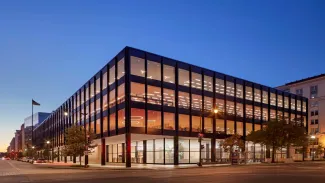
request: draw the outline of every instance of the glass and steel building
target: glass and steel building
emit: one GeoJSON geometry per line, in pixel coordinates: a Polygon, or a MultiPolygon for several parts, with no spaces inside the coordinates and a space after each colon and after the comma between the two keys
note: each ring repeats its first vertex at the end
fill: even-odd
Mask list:
{"type": "MultiPolygon", "coordinates": [[[[58,153],[65,142],[64,130],[73,124],[83,126],[88,130],[94,131],[98,138],[95,142],[97,146],[94,151],[89,157],[89,163],[99,163],[103,165],[110,163],[124,163],[130,167],[131,163],[158,164],[178,164],[197,163],[199,159],[199,149],[198,134],[202,131],[204,136],[202,143],[204,147],[202,151],[202,159],[213,161],[227,157],[220,144],[223,139],[236,133],[244,137],[252,131],[261,129],[266,121],[273,119],[284,119],[292,121],[299,121],[306,126],[308,100],[306,98],[285,92],[259,84],[186,63],[133,48],[126,47],[79,89],[41,124],[34,131],[38,147],[44,145],[44,139],[51,139],[51,145],[58,153]],[[213,109],[218,109],[218,114],[213,113],[213,109]],[[67,117],[63,114],[68,111],[67,117]]],[[[263,157],[262,147],[254,146],[254,159],[263,157]]]]}
{"type": "Polygon", "coordinates": [[[22,144],[23,149],[27,148],[28,146],[29,148],[31,147],[33,143],[32,142],[33,135],[32,131],[46,119],[51,113],[42,112],[38,112],[34,114],[33,113],[33,117],[31,116],[26,117],[24,120],[24,127],[22,137],[23,135],[23,146],[22,144]],[[32,120],[33,118],[33,122],[32,120]]]}

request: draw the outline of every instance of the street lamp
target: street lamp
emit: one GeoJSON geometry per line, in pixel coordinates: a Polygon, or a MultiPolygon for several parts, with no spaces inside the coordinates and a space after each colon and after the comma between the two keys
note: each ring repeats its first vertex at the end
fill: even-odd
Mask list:
{"type": "Polygon", "coordinates": [[[312,139],[313,139],[313,145],[312,148],[313,146],[312,150],[313,148],[312,155],[312,161],[314,161],[315,155],[315,145],[316,137],[317,136],[313,135],[309,137],[312,139]]]}
{"type": "Polygon", "coordinates": [[[64,116],[68,116],[68,112],[66,110],[64,113],[64,116]]]}
{"type": "Polygon", "coordinates": [[[50,141],[46,141],[48,154],[47,156],[48,158],[48,163],[50,158],[49,157],[50,154],[49,151],[49,147],[50,141]]]}
{"type": "MultiPolygon", "coordinates": [[[[202,121],[203,111],[204,110],[200,109],[200,133],[198,134],[199,148],[199,161],[198,166],[202,167],[202,141],[204,134],[203,135],[202,125],[202,121]]],[[[216,107],[213,111],[213,112],[215,116],[218,112],[218,110],[216,107]]]]}

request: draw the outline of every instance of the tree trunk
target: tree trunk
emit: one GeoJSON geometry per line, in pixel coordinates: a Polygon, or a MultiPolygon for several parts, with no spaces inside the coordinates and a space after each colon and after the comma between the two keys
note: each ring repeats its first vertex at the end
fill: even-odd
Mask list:
{"type": "Polygon", "coordinates": [[[288,143],[287,148],[287,159],[290,158],[290,145],[288,143]]]}
{"type": "Polygon", "coordinates": [[[272,159],[271,163],[275,163],[275,152],[276,154],[275,150],[276,152],[275,146],[272,146],[272,152],[273,150],[272,155],[272,159]]]}

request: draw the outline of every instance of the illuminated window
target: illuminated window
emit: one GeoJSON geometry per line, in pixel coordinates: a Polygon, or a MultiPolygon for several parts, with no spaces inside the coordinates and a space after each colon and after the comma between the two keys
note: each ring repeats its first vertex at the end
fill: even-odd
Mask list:
{"type": "Polygon", "coordinates": [[[296,107],[295,98],[291,98],[291,110],[295,110],[296,107]]]}
{"type": "Polygon", "coordinates": [[[101,130],[100,119],[97,119],[96,122],[96,134],[100,134],[101,132],[101,130]]]}
{"type": "Polygon", "coordinates": [[[181,92],[179,92],[178,102],[179,108],[182,108],[189,109],[190,105],[190,102],[189,93],[181,92]]]}
{"type": "Polygon", "coordinates": [[[270,100],[270,105],[275,106],[276,106],[276,97],[275,93],[270,93],[270,98],[271,102],[270,100]]]}
{"type": "Polygon", "coordinates": [[[215,90],[216,93],[224,94],[224,80],[216,78],[215,79],[215,88],[216,92],[215,90]]]}
{"type": "Polygon", "coordinates": [[[98,114],[101,110],[100,101],[99,97],[96,101],[96,114],[98,114]]]}
{"type": "Polygon", "coordinates": [[[235,95],[234,88],[234,83],[232,82],[227,81],[226,84],[226,95],[230,96],[234,96],[235,95]]]}
{"type": "Polygon", "coordinates": [[[145,102],[145,85],[143,84],[132,82],[131,83],[131,100],[137,102],[145,102]]]}
{"type": "Polygon", "coordinates": [[[94,102],[91,102],[90,105],[90,109],[91,115],[94,115],[95,111],[95,106],[94,102]]]}
{"type": "Polygon", "coordinates": [[[239,98],[243,98],[243,86],[240,84],[236,84],[236,97],[239,98]]]}
{"type": "Polygon", "coordinates": [[[204,132],[207,133],[213,133],[213,120],[214,119],[205,117],[204,120],[204,132]]]}
{"type": "Polygon", "coordinates": [[[283,112],[279,111],[278,110],[277,117],[278,120],[283,120],[283,112]]]}
{"type": "Polygon", "coordinates": [[[201,132],[202,118],[199,116],[192,116],[192,132],[201,132]]]}
{"type": "Polygon", "coordinates": [[[289,113],[285,112],[284,114],[284,118],[287,123],[289,123],[289,113]]]}
{"type": "Polygon", "coordinates": [[[253,98],[252,91],[252,87],[246,86],[246,100],[252,100],[253,98]]]}
{"type": "Polygon", "coordinates": [[[236,122],[227,120],[227,134],[232,135],[230,134],[235,134],[235,123],[236,122]]]}
{"type": "Polygon", "coordinates": [[[190,83],[189,78],[189,71],[182,69],[178,69],[179,74],[179,78],[178,82],[179,80],[179,85],[186,86],[188,86],[188,88],[190,83]]]}
{"type": "Polygon", "coordinates": [[[259,124],[254,124],[254,131],[258,131],[261,130],[261,125],[259,124]]]}
{"type": "Polygon", "coordinates": [[[159,129],[161,129],[161,113],[160,111],[156,111],[148,110],[148,119],[147,124],[148,122],[148,128],[159,129]]]}
{"type": "Polygon", "coordinates": [[[252,105],[246,105],[246,118],[251,119],[253,119],[253,109],[252,105]]]}
{"type": "Polygon", "coordinates": [[[227,101],[226,104],[226,111],[228,116],[234,116],[235,115],[234,102],[230,101],[227,101]]]}
{"type": "Polygon", "coordinates": [[[212,111],[213,105],[213,99],[210,97],[204,96],[204,110],[207,111],[212,111]]]}
{"type": "Polygon", "coordinates": [[[131,74],[137,76],[144,77],[145,75],[145,63],[144,59],[132,56],[130,57],[131,61],[130,60],[131,64],[131,74]]]}
{"type": "Polygon", "coordinates": [[[149,79],[161,81],[161,64],[159,63],[148,60],[147,63],[147,68],[148,72],[147,77],[149,79]]]}
{"type": "Polygon", "coordinates": [[[125,84],[124,83],[119,86],[118,87],[118,93],[117,100],[117,104],[123,103],[125,100],[125,84]]]}
{"type": "Polygon", "coordinates": [[[297,122],[296,121],[295,114],[290,114],[290,121],[293,123],[297,122]]]}
{"type": "Polygon", "coordinates": [[[104,74],[103,72],[102,79],[102,88],[103,90],[107,88],[107,72],[105,72],[104,74]]]}
{"type": "Polygon", "coordinates": [[[306,112],[307,107],[306,109],[306,103],[307,102],[303,101],[303,107],[302,105],[303,112],[306,112]]]}
{"type": "Polygon", "coordinates": [[[261,120],[261,108],[257,106],[255,106],[254,109],[254,119],[261,120]]]}
{"type": "Polygon", "coordinates": [[[301,100],[297,100],[297,111],[301,111],[301,100]]]}
{"type": "Polygon", "coordinates": [[[261,90],[259,89],[254,88],[254,101],[257,102],[261,102],[261,90]]]}
{"type": "Polygon", "coordinates": [[[253,124],[251,123],[246,123],[246,135],[249,135],[253,130],[253,124]]]}
{"type": "Polygon", "coordinates": [[[216,98],[216,106],[218,110],[218,113],[222,115],[223,113],[224,115],[224,100],[216,98]]]}
{"type": "Polygon", "coordinates": [[[225,129],[224,120],[222,119],[216,119],[216,132],[220,134],[220,133],[224,133],[225,129]]]}
{"type": "Polygon", "coordinates": [[[118,66],[117,71],[117,79],[119,79],[124,76],[125,72],[125,65],[124,58],[122,58],[122,59],[118,61],[117,66],[118,66]]]}
{"type": "Polygon", "coordinates": [[[82,88],[81,95],[81,104],[79,105],[81,105],[85,102],[84,99],[84,90],[82,88]]]}
{"type": "Polygon", "coordinates": [[[173,113],[164,112],[164,129],[167,130],[175,130],[175,114],[173,113]]]}
{"type": "Polygon", "coordinates": [[[109,69],[109,85],[113,84],[115,81],[115,65],[109,69]]]}
{"type": "Polygon", "coordinates": [[[147,102],[151,104],[157,105],[161,105],[161,88],[159,87],[152,86],[148,85],[147,88],[148,86],[147,93],[147,102]]]}
{"type": "Polygon", "coordinates": [[[100,78],[97,78],[96,81],[96,94],[100,93],[100,78]]]}
{"type": "Polygon", "coordinates": [[[204,90],[208,91],[213,92],[213,82],[212,77],[204,75],[204,90]]]}
{"type": "Polygon", "coordinates": [[[109,97],[109,106],[110,108],[115,106],[116,104],[115,90],[114,88],[111,92],[110,90],[109,97]]]}
{"type": "Polygon", "coordinates": [[[200,95],[192,94],[192,110],[202,110],[202,96],[200,95]]]}
{"type": "Polygon", "coordinates": [[[165,82],[171,83],[175,83],[175,68],[172,66],[167,65],[163,65],[163,71],[164,75],[163,80],[165,82]]]}
{"type": "Polygon", "coordinates": [[[94,89],[94,83],[92,83],[90,87],[90,98],[94,97],[95,92],[94,89]]]}
{"type": "Polygon", "coordinates": [[[200,74],[193,72],[192,73],[192,86],[190,87],[202,90],[202,78],[201,74],[200,74]]]}
{"type": "Polygon", "coordinates": [[[236,125],[237,130],[236,128],[237,131],[235,132],[239,135],[243,136],[243,122],[238,122],[237,120],[236,125]]]}
{"type": "Polygon", "coordinates": [[[243,104],[239,103],[237,103],[236,106],[236,115],[239,117],[243,117],[243,104]]]}
{"type": "Polygon", "coordinates": [[[279,94],[277,99],[278,101],[278,107],[283,107],[283,102],[282,95],[279,94]]]}
{"type": "Polygon", "coordinates": [[[86,88],[85,97],[86,98],[85,102],[89,100],[89,87],[86,88]]]}
{"type": "Polygon", "coordinates": [[[268,92],[267,91],[263,91],[262,93],[263,101],[264,104],[268,104],[268,92]]]}
{"type": "Polygon", "coordinates": [[[111,114],[110,115],[110,122],[109,123],[110,131],[112,131],[116,130],[116,118],[115,113],[111,114]]]}
{"type": "Polygon", "coordinates": [[[289,98],[288,97],[284,97],[284,106],[287,110],[289,107],[289,98]]]}
{"type": "Polygon", "coordinates": [[[125,126],[125,109],[122,109],[118,111],[118,128],[121,129],[119,128],[124,128],[125,126]]]}
{"type": "Polygon", "coordinates": [[[272,109],[270,111],[270,118],[271,120],[275,120],[276,118],[276,111],[272,109]]]}
{"type": "Polygon", "coordinates": [[[134,127],[145,127],[145,110],[141,109],[139,109],[131,108],[131,126],[134,127]]]}
{"type": "Polygon", "coordinates": [[[189,124],[190,122],[189,115],[180,114],[178,115],[179,117],[179,131],[189,131],[189,124]]]}
{"type": "Polygon", "coordinates": [[[163,105],[168,106],[176,107],[175,106],[175,91],[173,90],[168,89],[164,88],[163,91],[163,105]]]}
{"type": "Polygon", "coordinates": [[[106,133],[108,130],[108,117],[106,116],[107,117],[103,117],[103,133],[106,133]]]}

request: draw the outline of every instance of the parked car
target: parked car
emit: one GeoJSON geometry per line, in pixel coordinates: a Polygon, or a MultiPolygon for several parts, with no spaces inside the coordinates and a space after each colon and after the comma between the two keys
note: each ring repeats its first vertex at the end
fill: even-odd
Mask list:
{"type": "Polygon", "coordinates": [[[34,158],[27,158],[26,162],[31,163],[32,163],[33,159],[34,158]]]}
{"type": "Polygon", "coordinates": [[[26,156],[25,158],[24,156],[21,160],[22,162],[26,162],[27,160],[26,156]]]}
{"type": "Polygon", "coordinates": [[[38,159],[33,161],[32,164],[35,164],[46,163],[46,160],[42,158],[38,158],[38,159]]]}

